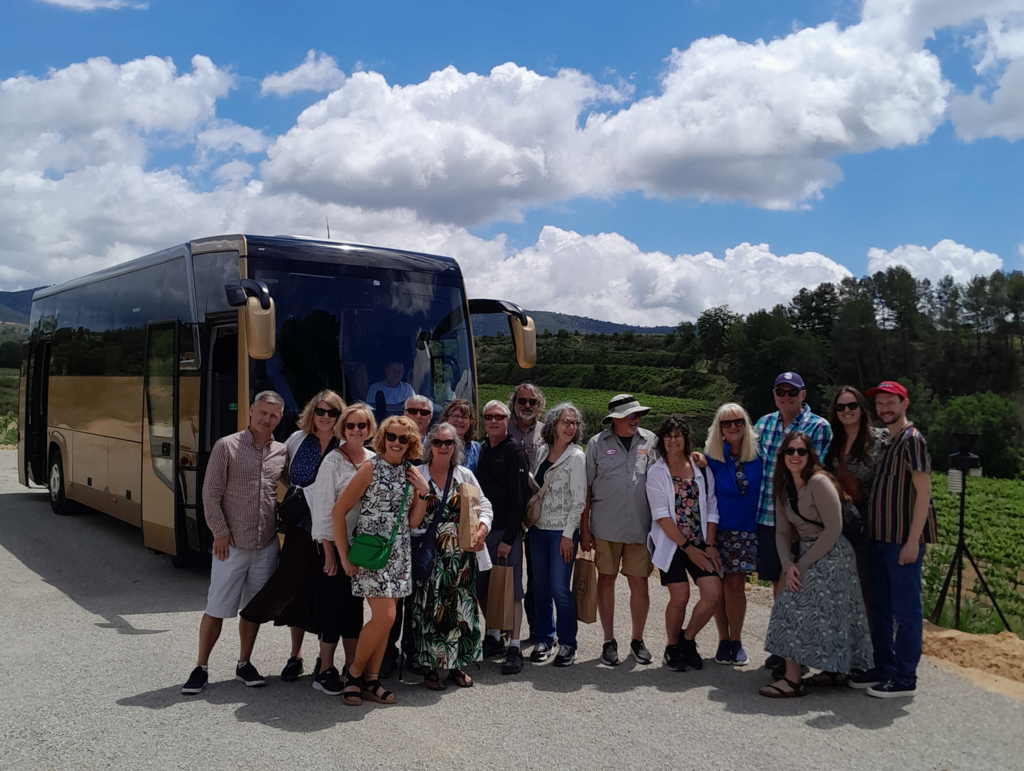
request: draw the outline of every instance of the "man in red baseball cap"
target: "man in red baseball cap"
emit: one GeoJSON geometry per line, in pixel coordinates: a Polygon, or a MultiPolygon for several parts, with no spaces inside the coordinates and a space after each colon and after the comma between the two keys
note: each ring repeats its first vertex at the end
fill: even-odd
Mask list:
{"type": "Polygon", "coordinates": [[[875,400],[876,414],[888,427],[888,440],[879,458],[868,504],[868,566],[871,583],[872,640],[875,667],[867,672],[853,674],[848,682],[855,688],[866,688],[869,695],[880,698],[911,696],[916,692],[916,670],[922,651],[922,625],[921,572],[924,553],[921,542],[934,542],[938,535],[932,499],[930,458],[924,436],[906,419],[909,400],[906,387],[894,381],[884,381],[866,393],[875,400]]]}

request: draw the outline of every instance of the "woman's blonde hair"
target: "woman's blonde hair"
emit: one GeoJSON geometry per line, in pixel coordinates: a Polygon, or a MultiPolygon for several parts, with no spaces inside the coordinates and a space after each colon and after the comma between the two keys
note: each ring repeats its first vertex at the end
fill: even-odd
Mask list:
{"type": "Polygon", "coordinates": [[[337,424],[338,428],[337,433],[339,439],[345,439],[345,424],[352,415],[361,414],[366,420],[368,424],[367,431],[368,436],[373,437],[378,429],[370,407],[366,404],[362,402],[357,402],[347,407],[342,413],[337,424]]]}
{"type": "Polygon", "coordinates": [[[745,428],[742,448],[738,459],[742,464],[758,459],[759,443],[759,436],[746,410],[740,405],[736,403],[727,403],[720,406],[709,429],[705,449],[705,454],[716,461],[724,462],[724,441],[720,425],[722,419],[729,419],[729,415],[744,418],[745,428]]]}
{"type": "Polygon", "coordinates": [[[396,433],[392,428],[396,423],[406,429],[405,433],[409,439],[404,457],[407,461],[421,458],[423,454],[422,438],[415,423],[409,417],[402,416],[388,416],[380,425],[371,443],[371,449],[382,457],[385,453],[385,435],[389,430],[396,433]]]}
{"type": "MultiPolygon", "coordinates": [[[[314,410],[318,403],[322,401],[328,404],[331,408],[343,413],[346,408],[346,404],[338,394],[332,390],[326,389],[319,392],[310,399],[303,409],[297,423],[297,429],[307,434],[314,434],[314,410]]],[[[338,428],[340,421],[340,416],[336,420],[333,433],[339,437],[338,428]]]]}

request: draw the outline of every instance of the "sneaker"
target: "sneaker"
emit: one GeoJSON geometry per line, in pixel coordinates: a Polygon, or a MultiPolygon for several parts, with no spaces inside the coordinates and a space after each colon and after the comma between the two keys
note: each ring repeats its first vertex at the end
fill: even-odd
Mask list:
{"type": "Polygon", "coordinates": [[[513,675],[518,674],[523,670],[524,661],[520,646],[509,646],[505,654],[501,667],[501,674],[506,675],[513,675]]]}
{"type": "Polygon", "coordinates": [[[312,684],[313,688],[321,692],[330,696],[336,696],[342,693],[344,686],[341,680],[339,671],[334,667],[330,667],[317,675],[312,684]]]}
{"type": "Polygon", "coordinates": [[[687,667],[685,662],[682,657],[680,647],[677,643],[677,645],[670,645],[666,647],[663,657],[663,665],[668,669],[672,671],[686,671],[687,667]]]}
{"type": "Polygon", "coordinates": [[[558,652],[553,662],[553,666],[558,667],[567,667],[572,665],[575,661],[577,653],[575,648],[565,645],[560,645],[558,652]]]}
{"type": "Polygon", "coordinates": [[[601,662],[609,666],[618,666],[620,662],[617,651],[617,641],[613,639],[604,643],[601,658],[601,662]]]}
{"type": "Polygon", "coordinates": [[[900,684],[893,680],[890,680],[871,687],[867,688],[867,695],[878,698],[894,698],[912,696],[916,695],[916,686],[900,684]]]}
{"type": "Polygon", "coordinates": [[[733,656],[732,642],[728,640],[720,640],[715,656],[715,662],[724,665],[730,665],[736,662],[733,656]]]}
{"type": "Polygon", "coordinates": [[[766,660],[764,664],[764,668],[772,670],[785,663],[785,659],[779,655],[771,654],[766,660]]]}
{"type": "Polygon", "coordinates": [[[698,652],[695,640],[687,640],[681,636],[679,644],[682,660],[689,669],[700,670],[703,668],[703,660],[698,652]]]}
{"type": "Polygon", "coordinates": [[[739,640],[731,641],[733,664],[736,666],[744,666],[748,664],[748,657],[739,640]]]}
{"type": "Polygon", "coordinates": [[[536,644],[530,656],[531,662],[536,663],[542,663],[548,660],[552,654],[552,645],[546,643],[540,642],[536,644]]]}
{"type": "Polygon", "coordinates": [[[280,680],[288,682],[294,682],[301,676],[303,669],[303,658],[292,656],[289,659],[281,673],[280,680]]]}
{"type": "Polygon", "coordinates": [[[649,651],[646,647],[642,639],[639,640],[633,639],[630,644],[632,653],[634,658],[638,664],[645,665],[651,664],[653,659],[649,651]]]}
{"type": "Polygon", "coordinates": [[[483,642],[483,658],[492,658],[506,654],[506,649],[504,644],[500,639],[496,640],[491,634],[485,634],[483,642]]]}
{"type": "Polygon", "coordinates": [[[848,685],[853,688],[857,689],[864,690],[880,685],[883,679],[875,668],[866,671],[858,670],[851,671],[848,680],[848,685]]]}
{"type": "Polygon", "coordinates": [[[208,682],[208,672],[201,666],[197,666],[192,672],[186,683],[182,686],[181,693],[184,695],[193,695],[198,694],[203,691],[208,682]]]}
{"type": "Polygon", "coordinates": [[[235,679],[243,682],[249,687],[260,687],[265,686],[266,682],[265,678],[263,678],[252,664],[250,662],[236,667],[236,674],[235,679]]]}

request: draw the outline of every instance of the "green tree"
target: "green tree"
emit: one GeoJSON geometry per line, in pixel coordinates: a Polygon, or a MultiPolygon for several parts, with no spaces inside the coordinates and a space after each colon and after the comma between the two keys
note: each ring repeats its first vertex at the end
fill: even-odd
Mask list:
{"type": "Polygon", "coordinates": [[[939,412],[927,437],[934,465],[939,469],[948,469],[948,454],[953,451],[951,441],[953,433],[971,433],[979,436],[972,450],[979,457],[985,476],[1001,478],[1014,478],[1020,474],[1022,457],[1022,427],[1019,413],[1014,403],[1009,399],[989,391],[962,396],[952,397],[939,412]]]}

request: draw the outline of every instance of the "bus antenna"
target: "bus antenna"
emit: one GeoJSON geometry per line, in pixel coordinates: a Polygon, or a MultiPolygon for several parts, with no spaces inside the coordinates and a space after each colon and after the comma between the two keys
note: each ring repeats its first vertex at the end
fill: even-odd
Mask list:
{"type": "Polygon", "coordinates": [[[329,216],[325,214],[325,218],[327,225],[327,239],[330,240],[330,239],[329,216]]]}

